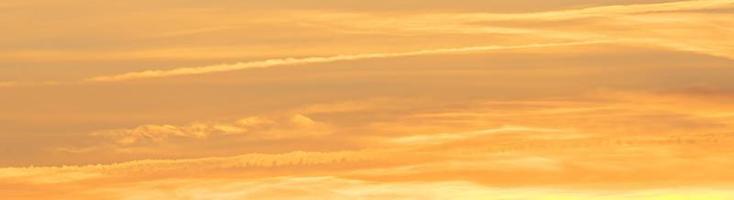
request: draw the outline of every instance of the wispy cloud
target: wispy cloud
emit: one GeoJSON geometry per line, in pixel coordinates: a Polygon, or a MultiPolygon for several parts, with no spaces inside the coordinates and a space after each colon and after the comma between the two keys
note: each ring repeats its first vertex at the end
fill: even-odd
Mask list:
{"type": "MultiPolygon", "coordinates": [[[[168,19],[173,26],[159,29],[134,29],[141,33],[99,34],[93,30],[70,30],[59,39],[83,38],[87,43],[72,44],[86,48],[39,49],[56,45],[36,44],[26,53],[1,55],[0,62],[14,63],[39,58],[37,64],[58,63],[58,67],[33,77],[7,78],[26,72],[12,66],[0,82],[0,137],[8,140],[0,146],[1,163],[19,166],[28,164],[57,166],[0,167],[0,197],[11,199],[471,199],[734,199],[729,187],[734,179],[734,159],[730,159],[734,118],[734,92],[723,90],[652,92],[700,84],[717,88],[732,88],[726,76],[734,53],[729,37],[734,35],[731,10],[734,0],[706,0],[610,6],[527,13],[341,13],[329,11],[284,11],[282,15],[262,15],[269,19],[251,23],[236,12],[187,12],[176,15],[154,12],[151,20],[168,19]],[[170,78],[282,67],[301,66],[309,73],[292,75],[291,70],[257,73],[255,78],[216,80],[210,84],[163,84],[170,78]],[[82,60],[87,65],[67,69],[88,69],[114,62],[111,68],[65,73],[67,81],[28,81],[51,77],[82,60]],[[351,61],[366,68],[330,71],[317,65],[351,61]],[[376,61],[389,58],[409,58],[394,65],[376,61]],[[140,46],[112,46],[132,41],[151,42],[140,46]],[[166,79],[152,84],[117,84],[147,80],[166,79]],[[200,17],[201,23],[185,24],[187,17],[200,17]],[[298,47],[298,52],[278,49],[291,44],[298,47]],[[146,57],[167,68],[151,67],[146,57]],[[106,43],[95,47],[79,44],[106,43]],[[176,51],[156,52],[168,48],[176,51]]],[[[110,14],[109,23],[123,27],[158,27],[155,23],[110,14]]],[[[216,77],[200,77],[204,82],[216,77]]]]}
{"type": "MultiPolygon", "coordinates": [[[[585,45],[604,43],[611,43],[661,47],[730,58],[734,58],[730,48],[723,44],[719,45],[706,38],[695,39],[689,36],[707,34],[696,27],[685,28],[689,25],[680,25],[686,31],[646,34],[637,29],[620,32],[617,28],[644,26],[667,26],[670,22],[665,20],[669,15],[657,16],[647,13],[686,11],[734,7],[734,1],[726,0],[712,0],[710,1],[689,1],[636,5],[605,6],[579,9],[532,13],[506,14],[486,14],[482,13],[466,14],[440,14],[433,16],[409,16],[404,19],[393,20],[388,23],[377,23],[375,16],[358,16],[353,20],[360,23],[342,24],[334,24],[331,18],[322,19],[318,18],[312,24],[330,24],[351,29],[381,30],[389,32],[403,31],[433,33],[437,32],[476,33],[497,33],[527,35],[537,38],[545,37],[572,40],[572,42],[544,43],[513,45],[498,45],[424,50],[393,53],[373,53],[316,57],[271,59],[267,60],[204,66],[142,71],[92,77],[85,80],[91,82],[106,82],[203,74],[290,65],[313,64],[367,59],[475,52],[585,45]],[[563,20],[584,18],[603,17],[607,19],[587,22],[590,29],[569,27],[554,28],[554,26],[528,27],[524,25],[486,26],[477,23],[489,21],[537,22],[550,19],[563,20]],[[649,14],[642,17],[633,17],[638,14],[649,14]]],[[[705,17],[691,16],[682,13],[683,19],[701,22],[696,24],[721,24],[721,22],[709,20],[705,17]]],[[[728,32],[719,27],[718,33],[728,32]]]]}
{"type": "Polygon", "coordinates": [[[518,126],[504,126],[502,127],[475,131],[465,132],[441,133],[426,135],[428,134],[410,136],[400,137],[393,139],[392,142],[403,144],[437,144],[454,141],[466,139],[476,138],[484,136],[499,134],[524,133],[538,133],[557,132],[561,132],[562,130],[542,128],[537,128],[518,126]]]}
{"type": "Polygon", "coordinates": [[[231,122],[197,122],[186,125],[155,124],[145,125],[130,129],[105,130],[93,132],[91,136],[97,136],[113,139],[117,144],[124,145],[132,145],[137,144],[166,142],[166,140],[175,138],[196,139],[205,139],[213,137],[244,137],[253,140],[264,140],[289,139],[302,137],[319,136],[328,135],[332,131],[327,124],[315,121],[309,117],[299,114],[294,114],[289,116],[269,117],[252,117],[244,118],[231,122]]]}
{"type": "MultiPolygon", "coordinates": [[[[730,199],[734,197],[730,187],[721,186],[717,187],[694,187],[656,188],[630,191],[621,189],[604,191],[588,189],[533,187],[514,188],[500,187],[495,187],[464,181],[446,181],[440,180],[428,182],[382,182],[341,177],[325,176],[312,176],[308,177],[279,177],[256,179],[235,179],[231,178],[209,179],[185,178],[163,180],[130,184],[121,184],[117,186],[100,188],[92,185],[75,184],[70,187],[61,185],[45,189],[46,193],[39,193],[30,196],[35,198],[48,199],[62,199],[69,196],[86,197],[77,199],[217,199],[227,200],[248,199],[362,199],[369,200],[392,199],[458,200],[484,199],[489,200],[512,199],[549,199],[582,200],[586,199],[615,200],[684,199],[693,200],[730,199]],[[80,185],[88,187],[91,190],[76,190],[70,189],[80,185]]],[[[28,198],[28,196],[8,196],[12,198],[28,198]]]]}
{"type": "MultiPolygon", "coordinates": [[[[279,152],[259,153],[244,151],[227,156],[206,156],[190,159],[141,160],[112,164],[76,166],[0,168],[0,188],[14,191],[48,189],[91,188],[87,190],[68,190],[81,193],[33,193],[51,198],[66,195],[84,197],[88,195],[111,195],[143,198],[164,196],[173,191],[179,191],[178,197],[221,195],[224,189],[236,198],[288,198],[295,187],[294,195],[308,195],[321,198],[327,188],[335,194],[382,195],[401,193],[403,198],[422,197],[424,189],[394,187],[400,185],[407,187],[417,182],[424,183],[426,187],[450,187],[444,182],[460,182],[468,184],[497,186],[501,188],[543,188],[547,185],[563,186],[573,193],[566,197],[584,199],[589,184],[599,187],[611,187],[633,183],[646,186],[639,197],[655,197],[660,194],[648,191],[663,188],[662,194],[672,194],[667,185],[672,180],[693,184],[711,185],[728,180],[732,175],[727,172],[734,164],[726,150],[733,139],[726,134],[731,126],[700,127],[697,123],[724,122],[731,122],[731,118],[720,119],[702,118],[713,112],[732,111],[727,95],[720,102],[677,95],[615,93],[607,92],[603,96],[574,101],[516,101],[512,100],[483,102],[467,106],[430,103],[421,107],[414,102],[378,101],[336,103],[331,106],[322,104],[294,110],[305,112],[277,117],[252,117],[223,122],[202,122],[179,125],[143,125],[136,128],[101,131],[97,134],[107,136],[120,147],[153,143],[150,147],[165,155],[181,155],[176,151],[167,151],[159,144],[168,143],[181,146],[178,150],[194,151],[191,144],[177,143],[183,140],[206,141],[217,138],[252,137],[254,141],[277,147],[283,143],[267,143],[269,138],[281,130],[285,138],[301,143],[336,145],[330,141],[323,144],[316,140],[355,137],[364,142],[361,146],[348,150],[310,151],[283,151],[286,147],[279,146],[279,152]],[[349,134],[333,134],[328,137],[310,138],[308,133],[320,122],[308,116],[317,113],[350,122],[335,124],[338,128],[355,127],[367,129],[349,134]],[[332,186],[327,180],[317,179],[309,186],[325,184],[325,188],[300,190],[299,180],[323,177],[349,180],[332,186]],[[394,117],[381,116],[382,122],[359,114],[380,113],[394,117]],[[403,112],[388,112],[386,107],[403,107],[403,112]],[[340,188],[348,182],[359,183],[352,188],[340,188]],[[494,123],[519,124],[515,126],[490,126],[494,123]],[[239,184],[259,186],[274,184],[272,187],[243,187],[239,184]],[[279,176],[291,181],[273,180],[279,176]],[[583,137],[569,137],[569,132],[583,137]],[[697,173],[679,173],[684,170],[697,173]],[[610,109],[595,109],[604,106],[610,109]]],[[[678,193],[686,198],[699,194],[694,191],[678,193]]],[[[488,193],[478,193],[467,197],[495,197],[488,193]]],[[[220,148],[237,148],[233,146],[208,146],[199,149],[220,148]]],[[[536,195],[541,196],[556,193],[544,191],[536,195]]],[[[618,199],[629,199],[630,191],[618,199]]],[[[483,186],[477,192],[493,189],[483,186]]],[[[456,191],[470,191],[460,186],[456,191]]],[[[252,143],[233,143],[242,146],[252,143]]]]}
{"type": "Polygon", "coordinates": [[[530,44],[501,46],[503,45],[480,46],[423,50],[395,53],[374,53],[347,55],[342,55],[319,57],[289,58],[283,58],[228,64],[224,64],[195,67],[176,68],[164,70],[151,70],[93,77],[78,81],[54,81],[32,82],[22,82],[12,81],[0,82],[0,87],[37,86],[48,86],[63,85],[80,84],[100,82],[114,82],[144,79],[161,78],[181,76],[205,74],[261,68],[266,68],[282,66],[315,64],[370,59],[391,58],[417,56],[425,56],[447,54],[475,53],[492,51],[507,50],[535,49],[542,48],[577,46],[605,44],[614,43],[615,40],[590,40],[586,41],[530,44]]]}
{"type": "MultiPolygon", "coordinates": [[[[688,1],[630,5],[606,6],[543,12],[521,13],[449,13],[425,15],[403,15],[399,18],[387,20],[385,16],[375,15],[322,14],[304,13],[289,15],[283,19],[274,20],[294,21],[289,18],[301,18],[309,24],[321,29],[355,32],[365,31],[395,34],[416,34],[421,37],[433,37],[437,34],[493,34],[506,35],[517,40],[533,41],[531,44],[498,45],[435,49],[400,52],[386,52],[298,58],[294,57],[203,66],[138,71],[118,74],[94,76],[86,79],[81,82],[109,82],[203,74],[280,66],[313,64],[367,59],[491,51],[584,45],[607,43],[653,47],[699,53],[733,59],[734,52],[730,43],[716,38],[734,35],[726,16],[713,14],[692,15],[689,11],[712,9],[724,9],[734,7],[734,0],[710,0],[708,1],[688,1]],[[576,27],[556,24],[547,21],[583,19],[588,21],[571,21],[567,23],[580,23],[576,27]],[[674,23],[681,20],[688,23],[674,23]],[[559,40],[572,42],[554,42],[559,40]],[[672,14],[664,12],[677,12],[672,14]]],[[[237,26],[225,24],[207,28],[203,27],[194,31],[220,30],[224,26],[226,30],[237,26]]],[[[207,54],[205,48],[184,54],[207,54]]],[[[35,85],[40,84],[11,84],[5,83],[0,86],[35,85]]],[[[135,53],[136,56],[152,54],[151,53],[135,53]]],[[[167,54],[180,55],[181,51],[167,54]]],[[[219,50],[216,54],[228,54],[219,50]]],[[[59,56],[63,57],[79,57],[77,56],[59,56]]]]}
{"type": "Polygon", "coordinates": [[[171,77],[178,76],[204,74],[259,68],[266,68],[278,66],[325,63],[367,59],[401,57],[430,55],[492,51],[501,50],[524,49],[542,48],[566,46],[574,46],[607,43],[611,41],[584,41],[582,42],[573,42],[533,44],[510,46],[483,46],[456,48],[435,49],[396,53],[376,53],[319,57],[295,58],[287,58],[229,64],[215,65],[197,67],[177,68],[166,70],[152,70],[126,73],[117,75],[101,76],[89,78],[87,81],[94,82],[101,82],[122,81],[139,79],[171,77]]]}
{"type": "Polygon", "coordinates": [[[563,20],[579,18],[594,17],[617,16],[631,14],[640,14],[658,12],[670,12],[691,11],[711,9],[734,8],[734,1],[730,0],[691,0],[684,1],[657,3],[621,5],[605,6],[565,10],[530,13],[493,14],[477,14],[474,19],[495,20],[563,20]]]}

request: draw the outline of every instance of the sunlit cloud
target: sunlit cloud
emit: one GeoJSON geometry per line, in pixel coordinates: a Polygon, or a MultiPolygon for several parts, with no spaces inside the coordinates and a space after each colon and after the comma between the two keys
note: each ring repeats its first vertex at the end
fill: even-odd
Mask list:
{"type": "Polygon", "coordinates": [[[254,2],[176,2],[165,0],[100,4],[77,0],[62,3],[43,0],[19,1],[0,2],[0,22],[8,29],[0,40],[0,145],[0,196],[7,199],[572,199],[732,199],[734,124],[734,67],[734,27],[734,0],[664,1],[644,2],[633,0],[609,2],[605,0],[550,2],[523,0],[508,2],[451,1],[451,8],[439,8],[449,2],[429,1],[408,1],[397,4],[382,0],[361,2],[292,0],[287,3],[254,2]]]}
{"type": "Polygon", "coordinates": [[[674,190],[666,189],[653,189],[630,192],[623,190],[593,191],[589,190],[553,189],[527,187],[523,188],[512,188],[490,187],[461,181],[390,183],[384,183],[325,176],[327,177],[306,177],[302,178],[284,177],[266,179],[244,180],[220,179],[216,180],[182,179],[148,182],[132,185],[128,185],[97,191],[80,191],[66,192],[78,196],[86,196],[96,198],[147,199],[151,198],[198,199],[214,198],[221,199],[308,199],[316,198],[321,199],[397,199],[410,198],[433,199],[566,199],[576,200],[593,198],[606,200],[619,199],[692,199],[696,200],[723,199],[731,198],[732,194],[725,187],[709,188],[688,187],[674,190]]]}
{"type": "Polygon", "coordinates": [[[136,79],[155,78],[189,75],[204,74],[242,70],[246,69],[263,68],[288,65],[309,64],[334,62],[367,59],[418,56],[442,54],[465,53],[502,50],[522,49],[543,48],[549,47],[568,46],[587,45],[605,43],[609,41],[586,41],[584,42],[573,42],[523,45],[511,46],[484,46],[457,48],[423,50],[410,52],[396,53],[378,53],[350,55],[343,55],[327,57],[289,58],[229,64],[215,65],[198,67],[182,68],[178,68],[167,70],[153,70],[138,72],[133,72],[117,75],[93,77],[86,80],[96,82],[121,81],[136,79]]]}
{"type": "Polygon", "coordinates": [[[397,138],[394,139],[393,142],[398,143],[408,144],[415,143],[443,143],[448,141],[466,139],[494,134],[511,134],[514,132],[558,132],[562,130],[548,129],[543,129],[526,127],[512,126],[504,126],[504,127],[467,132],[459,133],[441,133],[429,135],[423,135],[409,136],[397,138]]]}
{"type": "MultiPolygon", "coordinates": [[[[504,45],[474,46],[441,49],[437,48],[397,52],[347,54],[341,55],[317,57],[291,57],[194,67],[172,67],[168,69],[156,69],[110,75],[95,76],[84,80],[88,82],[105,82],[204,74],[291,65],[300,65],[371,59],[461,53],[474,53],[492,51],[601,44],[613,44],[665,48],[680,51],[687,51],[732,59],[734,50],[728,42],[715,39],[733,35],[727,13],[697,14],[692,12],[709,9],[726,9],[732,7],[734,2],[727,0],[712,0],[710,1],[689,1],[632,5],[608,6],[545,12],[498,14],[476,13],[456,13],[424,15],[406,15],[398,19],[386,20],[387,16],[358,14],[317,14],[308,12],[287,14],[284,19],[271,19],[271,21],[293,21],[288,18],[298,18],[307,21],[306,26],[350,32],[371,31],[370,32],[415,34],[414,37],[433,37],[437,34],[498,34],[533,42],[504,45]],[[549,23],[548,20],[567,20],[571,23],[584,25],[571,26],[549,23]],[[688,23],[677,23],[685,20],[688,23]]],[[[213,49],[205,48],[192,52],[185,49],[179,49],[166,54],[192,56],[209,54],[213,49]]],[[[183,33],[233,29],[233,26],[225,25],[170,33],[175,35],[183,33]]],[[[157,55],[156,51],[147,50],[133,54],[146,55],[157,55]]],[[[230,49],[225,51],[215,50],[217,54],[228,54],[239,50],[230,49]]],[[[78,56],[70,55],[62,55],[66,58],[78,56]]],[[[106,54],[102,57],[116,57],[106,54]]],[[[86,57],[101,57],[88,55],[86,57]]]]}
{"type": "Polygon", "coordinates": [[[117,144],[127,145],[146,142],[160,142],[175,137],[197,139],[206,139],[210,137],[223,136],[239,136],[250,137],[254,139],[278,139],[311,136],[326,135],[330,132],[328,125],[317,122],[306,116],[297,114],[287,117],[281,117],[278,121],[268,118],[256,117],[252,117],[240,119],[234,122],[223,123],[217,122],[198,122],[183,126],[169,125],[159,125],[153,124],[140,126],[133,129],[107,130],[99,131],[92,133],[93,136],[107,137],[115,140],[117,144]]]}

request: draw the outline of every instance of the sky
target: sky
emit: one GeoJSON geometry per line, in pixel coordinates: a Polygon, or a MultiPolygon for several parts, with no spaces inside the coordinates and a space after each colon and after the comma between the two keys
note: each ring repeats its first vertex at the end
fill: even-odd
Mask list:
{"type": "Polygon", "coordinates": [[[7,0],[0,2],[0,184],[0,195],[5,199],[389,199],[734,199],[734,134],[734,0],[559,0],[555,1],[415,0],[392,1],[320,0],[249,1],[137,0],[103,2],[87,0],[7,0]]]}

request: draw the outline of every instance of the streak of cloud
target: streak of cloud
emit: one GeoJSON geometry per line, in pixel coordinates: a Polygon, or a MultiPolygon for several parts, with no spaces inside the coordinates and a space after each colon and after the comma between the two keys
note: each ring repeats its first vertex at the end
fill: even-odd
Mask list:
{"type": "Polygon", "coordinates": [[[692,11],[710,9],[722,9],[734,7],[734,1],[730,0],[691,0],[684,1],[644,4],[620,5],[594,7],[577,9],[554,11],[530,13],[494,14],[477,14],[472,19],[497,20],[564,20],[589,17],[594,17],[615,16],[631,14],[638,14],[658,12],[671,12],[692,11]]]}
{"type": "MultiPolygon", "coordinates": [[[[242,2],[169,4],[171,0],[98,6],[82,0],[70,4],[35,0],[0,16],[9,19],[7,36],[0,39],[0,66],[0,197],[11,199],[511,199],[732,199],[734,124],[734,83],[728,75],[733,73],[734,47],[728,39],[734,37],[733,0],[711,0],[627,4],[578,8],[590,4],[642,1],[571,0],[573,9],[502,13],[492,8],[441,13],[438,8],[425,12],[290,9],[291,4],[265,11],[242,2]],[[58,14],[62,20],[45,20],[58,14]],[[332,64],[351,66],[337,69],[332,64]]],[[[553,3],[524,0],[515,2],[535,11],[553,3]]],[[[314,6],[330,7],[339,2],[323,1],[314,6]]],[[[456,2],[462,6],[472,5],[473,0],[456,2]]],[[[504,3],[482,2],[485,6],[504,3]]]]}
{"type": "Polygon", "coordinates": [[[537,128],[517,126],[504,126],[497,128],[480,130],[476,131],[455,133],[442,133],[427,135],[420,135],[400,137],[393,139],[392,142],[403,144],[411,144],[442,143],[452,141],[485,136],[497,134],[508,134],[520,132],[542,133],[549,132],[561,132],[562,130],[551,129],[537,128]]]}
{"type": "Polygon", "coordinates": [[[425,50],[397,53],[376,53],[349,55],[343,55],[323,57],[291,58],[287,58],[229,64],[214,65],[197,67],[177,68],[166,70],[152,70],[126,73],[117,75],[101,76],[93,77],[85,80],[89,82],[106,82],[123,81],[139,79],[172,77],[178,76],[204,74],[234,71],[249,69],[274,67],[279,66],[309,64],[325,63],[369,59],[402,57],[462,53],[468,53],[503,50],[526,49],[571,46],[601,44],[611,42],[609,41],[584,41],[582,42],[573,42],[533,44],[510,46],[484,46],[425,50]]]}
{"type": "Polygon", "coordinates": [[[113,139],[117,143],[123,145],[130,145],[138,143],[152,142],[154,143],[163,142],[170,138],[205,139],[212,137],[241,136],[259,140],[293,138],[322,135],[326,135],[330,133],[328,125],[320,122],[315,121],[308,117],[300,114],[295,114],[287,117],[270,118],[264,117],[253,117],[243,118],[233,122],[197,122],[186,125],[152,124],[144,125],[131,129],[104,130],[92,133],[93,136],[99,136],[113,139]]]}

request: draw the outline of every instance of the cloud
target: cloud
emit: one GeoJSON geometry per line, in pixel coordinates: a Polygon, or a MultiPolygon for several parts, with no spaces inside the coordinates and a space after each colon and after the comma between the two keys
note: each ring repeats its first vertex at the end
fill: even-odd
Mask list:
{"type": "Polygon", "coordinates": [[[568,46],[588,45],[606,43],[610,41],[585,41],[583,42],[571,42],[521,45],[511,46],[483,46],[456,48],[436,49],[397,53],[377,53],[333,56],[325,57],[289,58],[237,63],[196,67],[178,68],[167,70],[152,70],[137,72],[133,72],[116,75],[92,77],[86,80],[92,82],[99,82],[122,81],[138,79],[171,77],[178,76],[203,74],[233,71],[258,68],[266,68],[278,66],[308,64],[326,63],[344,61],[368,59],[385,58],[415,56],[446,54],[480,52],[502,50],[543,48],[551,47],[568,46]]]}
{"type": "MultiPolygon", "coordinates": [[[[453,157],[451,149],[483,147],[474,153],[521,152],[535,152],[540,154],[595,147],[602,151],[628,144],[652,151],[665,151],[669,148],[689,149],[698,147],[678,141],[691,141],[717,148],[729,139],[724,136],[734,124],[734,108],[729,103],[732,97],[716,93],[715,97],[705,93],[697,97],[687,93],[679,94],[619,91],[603,91],[569,99],[523,99],[472,101],[378,99],[311,104],[272,114],[265,114],[228,121],[201,120],[185,124],[150,123],[126,128],[96,131],[77,145],[64,145],[47,148],[77,163],[114,162],[142,159],[174,157],[185,158],[232,155],[255,152],[322,151],[374,149],[417,148],[441,154],[438,159],[453,157]]],[[[580,155],[570,154],[564,156],[574,157],[580,155]]]]}
{"type": "Polygon", "coordinates": [[[596,17],[614,16],[634,14],[642,14],[660,12],[673,12],[692,11],[710,9],[722,9],[734,7],[734,1],[730,0],[691,0],[687,1],[682,1],[658,3],[641,4],[619,5],[605,6],[555,11],[539,12],[533,13],[489,14],[481,14],[475,17],[490,20],[565,20],[577,18],[596,17]]]}
{"type": "Polygon", "coordinates": [[[552,129],[538,128],[525,127],[519,126],[504,126],[497,128],[480,130],[476,131],[452,133],[441,133],[426,135],[426,134],[410,136],[400,137],[393,139],[392,142],[403,144],[424,144],[429,143],[438,144],[452,141],[475,138],[497,134],[508,134],[521,132],[524,133],[528,132],[533,133],[560,132],[563,130],[552,129]]]}
{"type": "MultiPolygon", "coordinates": [[[[279,152],[240,151],[233,155],[175,159],[170,156],[184,152],[170,151],[167,158],[144,161],[144,154],[135,154],[136,160],[121,163],[74,166],[0,168],[0,187],[11,192],[4,192],[4,196],[23,198],[23,191],[33,191],[30,196],[38,198],[73,197],[77,199],[122,198],[225,198],[272,199],[298,197],[328,198],[372,197],[376,199],[437,197],[458,198],[455,194],[460,193],[467,198],[497,198],[493,191],[518,197],[596,198],[627,199],[633,197],[641,199],[670,195],[685,197],[725,197],[731,193],[700,190],[693,186],[712,186],[728,182],[734,175],[728,171],[734,165],[727,150],[734,138],[729,135],[732,126],[699,126],[710,122],[732,122],[732,118],[705,118],[709,111],[724,112],[734,110],[728,103],[731,96],[717,94],[714,99],[705,93],[695,96],[676,94],[605,92],[581,98],[560,100],[546,99],[481,101],[461,104],[454,102],[429,102],[372,100],[306,106],[300,113],[264,115],[223,122],[198,122],[182,125],[144,125],[137,128],[103,131],[98,134],[122,147],[155,143],[150,148],[163,152],[157,144],[168,143],[189,151],[210,150],[211,146],[195,148],[178,140],[207,141],[195,145],[205,145],[215,139],[232,140],[243,138],[270,146],[278,146],[279,152]],[[292,139],[299,143],[311,143],[319,145],[338,145],[335,139],[349,137],[365,142],[348,150],[302,151],[283,152],[287,147],[272,140],[292,139]],[[327,137],[311,137],[310,131],[322,129],[320,124],[327,124],[331,130],[350,134],[332,134],[327,137]],[[669,187],[670,183],[686,183],[690,191],[669,187]],[[427,188],[437,188],[444,191],[426,195],[427,188]],[[496,124],[518,124],[503,127],[496,124]],[[555,189],[564,188],[562,195],[555,189]],[[617,190],[622,184],[627,190],[617,190]],[[526,193],[507,192],[521,190],[526,193]]],[[[248,143],[234,143],[223,148],[252,145],[248,143]]],[[[100,153],[99,149],[90,152],[100,153]]]]}
{"type": "Polygon", "coordinates": [[[267,60],[205,66],[141,71],[87,78],[87,82],[105,82],[204,74],[280,66],[325,63],[355,60],[383,58],[492,51],[505,50],[587,45],[606,43],[626,44],[667,48],[677,50],[688,51],[729,58],[734,58],[734,55],[726,42],[714,42],[718,39],[710,37],[691,37],[695,35],[707,35],[712,29],[724,35],[731,34],[731,30],[726,30],[726,22],[718,20],[719,16],[698,16],[682,13],[672,15],[658,12],[673,12],[732,7],[734,2],[729,0],[714,0],[710,1],[690,1],[635,5],[609,6],[546,12],[510,14],[445,14],[408,16],[385,23],[375,23],[382,20],[380,16],[341,16],[354,19],[335,22],[333,17],[304,17],[313,24],[323,24],[327,27],[340,27],[347,31],[371,30],[389,32],[458,33],[495,33],[515,35],[517,37],[544,38],[548,41],[558,37],[572,42],[541,42],[530,44],[482,46],[441,49],[433,49],[396,53],[373,53],[316,57],[271,59],[267,60]],[[570,27],[553,25],[532,26],[522,25],[522,22],[541,22],[547,20],[566,20],[601,17],[591,21],[578,22],[584,24],[570,27]],[[675,31],[650,33],[635,27],[670,29],[669,25],[678,26],[675,31]],[[513,22],[498,26],[489,26],[479,23],[489,21],[508,21],[513,22]],[[693,23],[673,25],[671,18],[679,18],[693,23]],[[722,25],[717,27],[711,26],[703,30],[697,27],[705,24],[722,25]]]}
{"type": "Polygon", "coordinates": [[[92,133],[93,136],[109,138],[121,145],[130,145],[144,143],[160,143],[173,138],[196,139],[207,139],[213,137],[243,137],[255,140],[269,140],[329,135],[331,131],[328,125],[315,121],[308,117],[300,114],[293,114],[295,115],[269,118],[265,117],[253,117],[243,118],[233,122],[197,122],[181,126],[165,124],[160,125],[156,124],[144,125],[131,129],[105,130],[92,133]]]}
{"type": "Polygon", "coordinates": [[[489,200],[510,199],[557,199],[578,200],[589,199],[612,200],[630,199],[634,200],[661,199],[688,199],[695,200],[728,199],[734,197],[727,187],[704,188],[700,187],[662,188],[633,191],[625,190],[596,191],[588,189],[553,188],[539,187],[515,188],[495,187],[460,181],[410,182],[377,182],[325,176],[315,177],[282,177],[252,180],[245,180],[223,179],[218,180],[186,179],[166,180],[151,182],[144,182],[132,185],[125,185],[104,190],[80,191],[69,191],[75,194],[86,194],[91,199],[115,198],[124,199],[220,199],[225,200],[248,199],[358,199],[370,200],[393,199],[459,200],[485,199],[489,200]]]}
{"type": "MultiPolygon", "coordinates": [[[[702,12],[711,9],[726,9],[734,6],[734,2],[729,0],[710,0],[706,1],[688,1],[631,5],[605,6],[542,12],[518,13],[473,13],[401,14],[397,17],[382,14],[329,12],[321,13],[299,11],[285,12],[281,17],[273,19],[252,19],[260,24],[293,22],[295,18],[304,22],[293,28],[312,26],[315,30],[334,32],[347,38],[337,44],[323,44],[327,50],[316,53],[357,52],[352,54],[317,57],[290,57],[237,63],[138,71],[109,75],[93,76],[81,81],[87,83],[108,82],[214,73],[280,66],[313,64],[368,59],[492,51],[600,44],[615,44],[666,49],[691,52],[732,59],[734,55],[730,42],[719,40],[734,35],[728,13],[702,12]],[[361,41],[360,32],[401,35],[405,34],[418,40],[398,40],[393,49],[400,49],[404,52],[361,53],[377,48],[364,44],[354,44],[349,41],[361,41]],[[490,46],[466,46],[471,43],[498,43],[490,46]],[[450,45],[463,47],[444,49],[428,47],[450,45]],[[462,36],[462,45],[456,44],[455,33],[462,36]],[[416,45],[409,41],[425,44],[429,41],[438,45],[416,45]],[[487,40],[488,35],[499,38],[487,40]],[[556,23],[565,19],[565,23],[556,23]],[[408,49],[425,49],[415,51],[408,49]]],[[[254,56],[245,52],[255,52],[264,50],[252,47],[234,47],[230,45],[217,46],[176,48],[161,47],[137,49],[133,51],[109,53],[108,50],[90,51],[77,55],[70,55],[74,50],[65,50],[53,59],[82,58],[82,60],[117,57],[123,60],[139,59],[155,55],[177,60],[194,57],[217,59],[254,56]]],[[[243,21],[227,21],[209,26],[201,25],[194,26],[194,32],[213,30],[237,30],[243,21]]],[[[23,53],[20,60],[37,59],[46,53],[23,53]]],[[[390,36],[370,36],[379,41],[392,41],[390,36]]],[[[19,84],[4,83],[0,87],[11,87],[19,84]]],[[[315,54],[303,50],[300,54],[315,54]]],[[[12,51],[4,55],[15,55],[12,51]]],[[[248,15],[244,19],[254,18],[248,15]]]]}
{"type": "MultiPolygon", "coordinates": [[[[688,51],[732,59],[730,42],[721,39],[732,35],[730,13],[704,10],[728,8],[732,1],[715,0],[601,7],[534,13],[489,14],[476,13],[400,14],[390,17],[378,14],[339,19],[328,16],[312,24],[346,30],[333,36],[336,44],[323,44],[325,51],[314,50],[307,55],[334,55],[328,51],[345,53],[333,56],[292,58],[285,52],[277,59],[195,67],[136,71],[119,74],[101,71],[75,74],[87,84],[173,77],[283,66],[317,64],[357,60],[462,54],[396,62],[354,63],[375,68],[310,71],[301,78],[298,70],[251,74],[256,78],[217,88],[207,84],[145,85],[155,87],[141,89],[137,84],[116,84],[93,87],[46,88],[9,93],[8,113],[0,119],[12,128],[1,127],[6,142],[0,149],[10,164],[43,163],[84,165],[0,168],[0,194],[7,199],[364,199],[697,199],[732,199],[734,195],[728,187],[734,179],[731,145],[734,141],[734,95],[725,91],[648,92],[650,88],[673,88],[699,81],[712,84],[717,88],[729,88],[725,73],[695,67],[714,65],[720,60],[712,58],[685,60],[689,54],[660,53],[659,49],[688,51]],[[377,43],[345,50],[351,40],[372,43],[371,37],[390,37],[394,43],[377,43]],[[224,118],[243,112],[263,112],[252,117],[224,118]],[[643,48],[634,52],[616,49],[617,44],[643,48]],[[498,56],[464,54],[497,50],[498,56]],[[621,91],[597,90],[604,87],[625,88],[621,91]],[[664,76],[644,84],[653,74],[664,76]],[[369,48],[391,44],[379,51],[369,48]],[[459,46],[445,50],[434,46],[459,46]],[[604,53],[617,52],[611,59],[604,53]],[[112,75],[90,77],[96,73],[112,75]]],[[[213,23],[212,28],[182,27],[187,32],[145,30],[166,33],[149,40],[191,36],[212,37],[220,32],[237,31],[241,27],[213,23]]],[[[299,35],[285,42],[303,41],[309,45],[325,42],[299,35]]],[[[0,87],[36,86],[42,83],[2,82],[0,87]]],[[[108,59],[91,48],[89,59],[108,59]]],[[[309,23],[320,16],[303,16],[309,23]]],[[[215,53],[201,56],[219,60],[215,53]]],[[[333,38],[327,30],[319,36],[333,38]]],[[[229,19],[245,19],[233,13],[229,19]]],[[[277,40],[263,40],[266,46],[277,40]]],[[[730,62],[721,62],[724,69],[730,62]]]]}
{"type": "Polygon", "coordinates": [[[734,59],[734,50],[729,42],[720,39],[734,36],[731,20],[726,20],[732,17],[730,12],[716,12],[710,10],[734,8],[734,0],[713,0],[711,1],[687,1],[630,5],[606,6],[543,12],[519,13],[445,13],[421,15],[406,15],[398,19],[384,19],[380,16],[365,15],[341,16],[326,19],[316,20],[312,24],[331,24],[346,31],[379,32],[385,34],[401,34],[416,37],[420,36],[435,37],[439,34],[465,34],[473,40],[472,35],[502,36],[519,40],[531,40],[541,42],[557,40],[585,41],[592,40],[614,40],[615,44],[658,48],[699,53],[723,58],[734,59]],[[348,22],[340,22],[338,17],[349,18],[348,22]]]}

